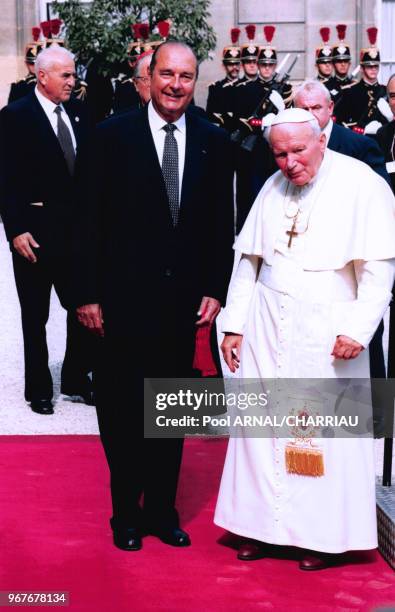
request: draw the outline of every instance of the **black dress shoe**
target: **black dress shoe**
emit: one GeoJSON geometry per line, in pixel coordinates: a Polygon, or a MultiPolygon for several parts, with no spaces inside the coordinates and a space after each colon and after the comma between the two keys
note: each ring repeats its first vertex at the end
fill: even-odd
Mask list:
{"type": "Polygon", "coordinates": [[[44,415],[50,415],[54,414],[53,405],[51,400],[45,399],[34,399],[36,400],[31,400],[30,405],[31,408],[33,412],[44,415]]]}
{"type": "Polygon", "coordinates": [[[139,551],[142,547],[142,537],[141,533],[138,529],[132,528],[113,528],[113,539],[115,546],[122,550],[129,551],[139,551]]]}
{"type": "Polygon", "coordinates": [[[191,545],[191,541],[189,535],[184,531],[177,527],[175,528],[167,528],[156,530],[151,530],[150,533],[159,538],[163,542],[169,545],[179,547],[185,547],[191,545]]]}
{"type": "Polygon", "coordinates": [[[251,561],[261,559],[266,557],[266,552],[263,543],[256,541],[251,540],[241,544],[238,551],[237,558],[243,561],[251,561]]]}

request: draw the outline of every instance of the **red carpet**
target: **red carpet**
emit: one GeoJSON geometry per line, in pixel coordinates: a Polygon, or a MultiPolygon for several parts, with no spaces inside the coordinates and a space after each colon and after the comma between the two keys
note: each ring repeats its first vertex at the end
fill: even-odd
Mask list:
{"type": "Polygon", "coordinates": [[[182,514],[182,524],[191,534],[193,545],[186,549],[174,549],[151,537],[145,538],[143,551],[124,553],[113,547],[108,521],[110,512],[107,469],[98,437],[83,436],[2,436],[0,449],[1,509],[0,590],[70,591],[70,610],[105,612],[158,610],[169,611],[231,611],[272,609],[278,611],[332,611],[371,610],[385,606],[394,608],[395,598],[394,574],[378,553],[352,555],[349,564],[312,574],[299,571],[292,551],[284,551],[283,557],[243,563],[236,560],[233,540],[211,523],[226,444],[225,440],[189,440],[186,444],[178,505],[182,514]]]}

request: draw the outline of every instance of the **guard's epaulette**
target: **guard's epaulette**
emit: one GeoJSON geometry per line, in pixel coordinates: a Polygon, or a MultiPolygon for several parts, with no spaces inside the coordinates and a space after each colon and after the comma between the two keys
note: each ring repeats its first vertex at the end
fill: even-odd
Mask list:
{"type": "Polygon", "coordinates": [[[218,81],[213,82],[209,83],[208,87],[214,86],[218,83],[220,82],[218,81]]]}
{"type": "Polygon", "coordinates": [[[35,81],[36,79],[36,75],[33,75],[29,73],[24,77],[20,79],[16,82],[17,84],[20,83],[24,82],[27,83],[31,81],[35,81]]]}
{"type": "Polygon", "coordinates": [[[355,86],[358,82],[359,81],[354,81],[356,82],[353,82],[349,84],[342,87],[343,92],[345,89],[349,89],[355,86]]]}
{"type": "Polygon", "coordinates": [[[114,83],[118,82],[121,84],[130,80],[131,80],[131,77],[124,73],[120,73],[118,76],[113,79],[114,83]]]}
{"type": "Polygon", "coordinates": [[[244,81],[237,83],[235,86],[235,87],[244,86],[248,83],[252,81],[244,81]]]}
{"type": "Polygon", "coordinates": [[[233,86],[235,81],[229,81],[225,82],[222,86],[223,88],[231,86],[233,86]]]}

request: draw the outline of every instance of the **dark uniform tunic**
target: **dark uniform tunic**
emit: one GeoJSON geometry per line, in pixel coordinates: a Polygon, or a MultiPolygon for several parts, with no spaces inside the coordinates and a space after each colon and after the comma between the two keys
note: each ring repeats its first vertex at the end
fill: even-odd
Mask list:
{"type": "Polygon", "coordinates": [[[331,95],[332,100],[335,106],[334,109],[334,114],[336,118],[337,112],[342,102],[344,94],[344,88],[349,88],[349,86],[354,84],[358,81],[348,76],[344,78],[341,78],[335,75],[326,79],[323,83],[327,88],[331,95]]]}
{"type": "Polygon", "coordinates": [[[364,128],[372,121],[377,121],[384,125],[389,122],[381,113],[377,107],[377,103],[380,98],[386,98],[386,87],[378,83],[370,84],[362,79],[357,83],[348,87],[343,93],[343,98],[338,108],[335,113],[337,123],[341,123],[349,127],[356,127],[364,128]]]}
{"type": "MultiPolygon", "coordinates": [[[[244,82],[235,84],[234,103],[234,112],[236,117],[247,119],[252,116],[254,112],[265,95],[270,91],[275,90],[280,93],[285,103],[286,108],[290,107],[292,103],[292,85],[289,83],[284,83],[281,87],[276,83],[274,78],[267,82],[259,77],[255,80],[251,80],[244,82]]],[[[272,104],[269,100],[265,105],[263,115],[273,111],[272,104]]]]}
{"type": "Polygon", "coordinates": [[[233,129],[234,95],[234,87],[239,81],[239,79],[230,79],[226,77],[209,85],[208,92],[208,96],[206,110],[209,120],[214,123],[230,131],[233,129]]]}
{"type": "Polygon", "coordinates": [[[33,91],[37,83],[36,75],[30,73],[19,81],[11,84],[11,87],[8,100],[8,104],[22,98],[28,94],[33,91]]]}
{"type": "Polygon", "coordinates": [[[139,96],[133,82],[131,74],[120,74],[115,81],[115,88],[113,102],[113,107],[114,113],[126,111],[138,106],[139,102],[139,96]]]}

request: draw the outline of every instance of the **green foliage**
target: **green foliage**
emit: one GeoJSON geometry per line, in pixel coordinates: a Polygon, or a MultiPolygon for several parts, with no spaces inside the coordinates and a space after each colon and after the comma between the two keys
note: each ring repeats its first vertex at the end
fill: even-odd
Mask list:
{"type": "Polygon", "coordinates": [[[120,63],[125,60],[127,45],[132,39],[131,24],[139,22],[149,22],[151,32],[159,20],[172,19],[172,25],[169,38],[176,38],[189,44],[195,51],[200,61],[209,58],[209,52],[215,48],[216,36],[213,29],[207,22],[210,0],[93,0],[89,6],[77,0],[65,0],[64,2],[56,1],[51,6],[64,22],[67,47],[76,54],[79,62],[86,65],[93,58],[102,74],[116,74],[120,63]]]}

